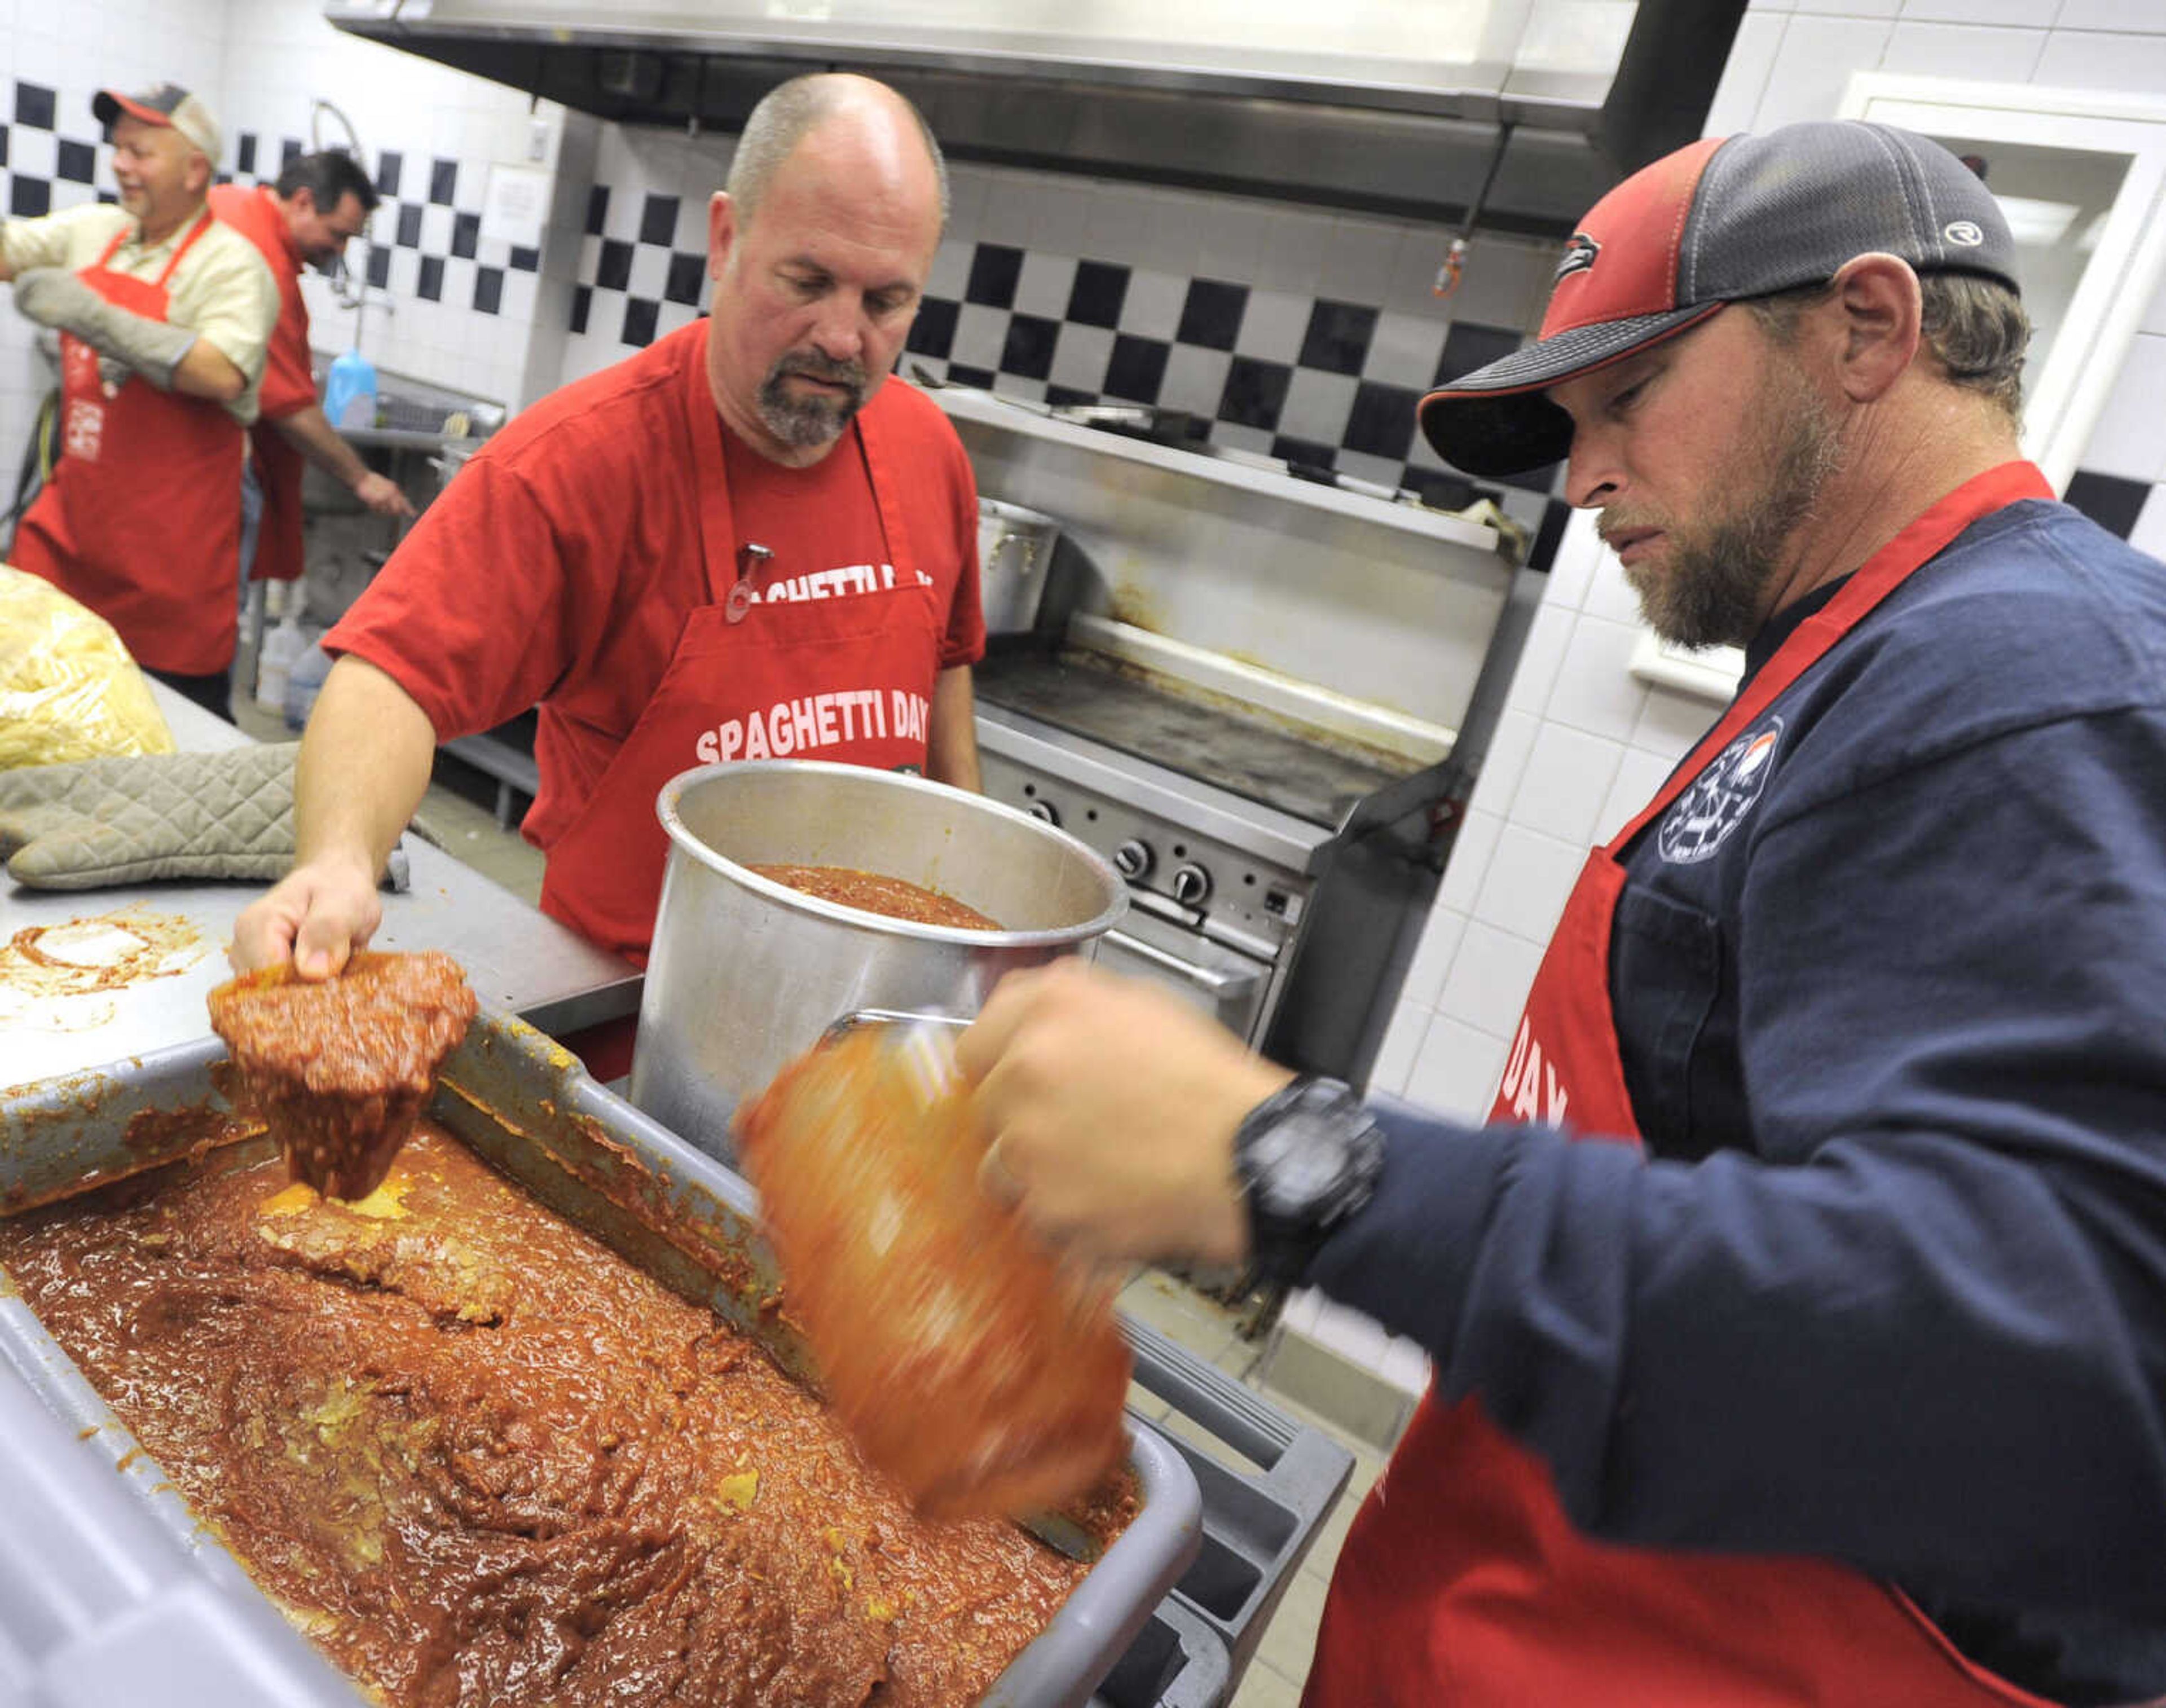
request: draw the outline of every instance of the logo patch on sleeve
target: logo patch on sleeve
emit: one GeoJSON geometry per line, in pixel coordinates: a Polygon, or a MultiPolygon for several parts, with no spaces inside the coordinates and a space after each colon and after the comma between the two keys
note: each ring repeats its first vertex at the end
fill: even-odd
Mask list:
{"type": "Polygon", "coordinates": [[[1758,801],[1772,771],[1784,725],[1781,717],[1772,717],[1730,743],[1667,810],[1658,828],[1657,848],[1662,859],[1672,864],[1693,864],[1711,858],[1758,801]]]}

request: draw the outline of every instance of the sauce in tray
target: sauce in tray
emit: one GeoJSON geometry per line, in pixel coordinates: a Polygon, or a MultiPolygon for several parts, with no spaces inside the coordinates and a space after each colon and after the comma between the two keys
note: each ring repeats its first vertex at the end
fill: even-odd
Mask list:
{"type": "MultiPolygon", "coordinates": [[[[425,1119],[373,1193],[344,1203],[292,1182],[261,1140],[0,1221],[0,1256],[26,1301],[209,1525],[335,1662],[396,1708],[465,1705],[959,1705],[972,1703],[1059,1609],[1085,1570],[1004,1521],[927,1524],[869,1471],[816,1398],[779,1373],[757,1346],[547,1210],[425,1119]]],[[[1097,1495],[1096,1531],[1107,1536],[1134,1513],[1133,1488],[1117,1480],[1097,1495]]]]}

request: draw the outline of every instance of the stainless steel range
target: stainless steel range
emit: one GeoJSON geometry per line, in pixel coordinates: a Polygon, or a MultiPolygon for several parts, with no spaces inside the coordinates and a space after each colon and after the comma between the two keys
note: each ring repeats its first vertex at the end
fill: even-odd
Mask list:
{"type": "Polygon", "coordinates": [[[1162,981],[1278,1061],[1364,1083],[1381,1039],[1539,597],[1539,579],[1518,568],[1516,545],[1487,526],[1040,418],[980,394],[942,392],[989,495],[1059,517],[1064,526],[1043,596],[1024,632],[994,636],[977,674],[979,734],[987,793],[1052,821],[1110,858],[1128,880],[1134,907],[1096,953],[1100,965],[1162,981]]]}

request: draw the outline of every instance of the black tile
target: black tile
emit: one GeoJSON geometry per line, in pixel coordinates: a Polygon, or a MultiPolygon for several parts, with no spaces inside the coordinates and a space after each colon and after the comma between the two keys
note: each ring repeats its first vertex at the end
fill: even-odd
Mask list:
{"type": "Polygon", "coordinates": [[[420,204],[403,203],[399,206],[396,225],[395,246],[418,249],[420,244],[423,208],[420,204]]]}
{"type": "Polygon", "coordinates": [[[664,292],[666,300],[685,304],[697,304],[701,299],[706,282],[706,258],[704,254],[678,252],[671,256],[664,292]]]}
{"type": "Polygon", "coordinates": [[[1010,320],[1000,364],[1001,372],[1020,377],[1043,380],[1049,377],[1061,325],[1060,321],[1017,313],[1010,320]]]}
{"type": "Polygon", "coordinates": [[[628,288],[634,248],[630,243],[617,240],[605,240],[601,246],[595,283],[600,288],[621,290],[628,288]]]}
{"type": "Polygon", "coordinates": [[[590,188],[584,231],[585,235],[600,235],[604,230],[610,192],[606,186],[594,185],[590,188]]]}
{"type": "Polygon", "coordinates": [[[96,155],[93,145],[64,139],[58,142],[56,176],[61,180],[85,184],[92,183],[95,180],[96,155]]]}
{"type": "Polygon", "coordinates": [[[1021,249],[981,243],[976,246],[964,299],[970,303],[1004,309],[1012,307],[1023,256],[1021,249]]]}
{"type": "Polygon", "coordinates": [[[1315,301],[1297,360],[1300,366],[1348,375],[1358,375],[1366,360],[1378,317],[1376,309],[1324,299],[1315,301]]]}
{"type": "Polygon", "coordinates": [[[1117,335],[1108,362],[1103,390],[1107,396],[1155,405],[1163,380],[1171,346],[1165,341],[1117,335]]]}
{"type": "Polygon", "coordinates": [[[1056,407],[1093,404],[1097,401],[1097,394],[1056,384],[1048,384],[1044,400],[1047,404],[1056,407]]]}
{"type": "Polygon", "coordinates": [[[432,301],[441,300],[445,263],[441,256],[425,256],[420,260],[417,293],[420,298],[432,301]]]}
{"type": "Polygon", "coordinates": [[[380,288],[388,288],[393,250],[379,244],[372,244],[369,249],[367,267],[367,279],[371,286],[380,288]]]}
{"type": "Polygon", "coordinates": [[[119,198],[116,192],[109,190],[100,190],[98,193],[98,200],[101,204],[117,205],[119,198]]]}
{"type": "Polygon", "coordinates": [[[236,169],[238,172],[253,174],[256,170],[257,138],[253,132],[242,132],[238,138],[236,146],[236,169]]]}
{"type": "Polygon", "coordinates": [[[304,145],[298,139],[287,138],[282,140],[280,169],[282,172],[285,167],[301,156],[304,151],[304,145]]]}
{"type": "Polygon", "coordinates": [[[1519,489],[1549,494],[1553,492],[1560,464],[1551,463],[1514,473],[1495,477],[1502,484],[1519,489]]]}
{"type": "Polygon", "coordinates": [[[399,193],[403,169],[403,153],[398,151],[385,150],[379,152],[375,185],[380,195],[384,198],[396,198],[399,193]]]}
{"type": "Polygon", "coordinates": [[[525,272],[538,272],[541,256],[537,249],[515,246],[510,250],[509,266],[511,270],[525,272]]]}
{"type": "Polygon", "coordinates": [[[1131,274],[1128,267],[1085,260],[1078,264],[1065,318],[1071,322],[1107,328],[1116,328],[1131,274]]]}
{"type": "Polygon", "coordinates": [[[504,269],[482,265],[476,272],[473,307],[480,312],[494,315],[500,311],[505,276],[504,269]]]}
{"type": "Polygon", "coordinates": [[[620,341],[637,347],[645,347],[654,341],[658,315],[658,302],[649,299],[632,298],[626,301],[620,341]]]}
{"type": "Polygon", "coordinates": [[[1421,394],[1413,389],[1364,381],[1358,385],[1342,442],[1345,448],[1388,459],[1403,460],[1412,448],[1416,426],[1415,410],[1421,394]]]}
{"type": "Polygon", "coordinates": [[[909,352],[944,361],[950,352],[958,323],[960,304],[945,298],[927,297],[921,300],[906,344],[909,352]]]}
{"type": "Polygon", "coordinates": [[[1216,415],[1221,420],[1265,431],[1276,431],[1293,372],[1290,365],[1237,356],[1233,359],[1216,415]]]}
{"type": "Polygon", "coordinates": [[[56,96],[53,88],[18,80],[15,82],[14,122],[29,128],[50,130],[55,128],[56,96]]]}
{"type": "Polygon", "coordinates": [[[1279,436],[1273,438],[1269,454],[1283,461],[1295,472],[1329,473],[1335,464],[1336,447],[1318,442],[1279,436]]]}
{"type": "Polygon", "coordinates": [[[666,247],[673,245],[679,207],[679,198],[649,193],[646,197],[643,207],[639,236],[641,241],[666,247]]]}
{"type": "Polygon", "coordinates": [[[8,126],[5,124],[0,122],[0,169],[5,169],[8,164],[8,126]]]}
{"type": "Polygon", "coordinates": [[[2071,478],[2064,495],[2067,502],[2123,540],[2128,539],[2142,510],[2153,488],[2151,484],[2079,468],[2071,478]]]}
{"type": "Polygon", "coordinates": [[[432,161],[429,195],[430,203],[443,205],[452,205],[455,201],[457,167],[457,161],[436,158],[432,161]]]}
{"type": "Polygon", "coordinates": [[[962,364],[951,363],[945,378],[952,383],[986,390],[992,389],[996,376],[993,372],[962,364]]]}
{"type": "Polygon", "coordinates": [[[1442,386],[1517,351],[1524,341],[1518,331],[1468,322],[1455,322],[1448,332],[1434,378],[1434,383],[1442,386]]]}
{"type": "Polygon", "coordinates": [[[1200,278],[1191,283],[1175,336],[1177,342],[1223,351],[1232,350],[1238,335],[1249,293],[1247,286],[1200,278]]]}
{"type": "Polygon", "coordinates": [[[1425,468],[1409,467],[1403,476],[1403,484],[1418,494],[1423,504],[1431,508],[1448,511],[1461,511],[1474,502],[1475,492],[1473,484],[1463,475],[1425,468]]]}
{"type": "Polygon", "coordinates": [[[1545,505],[1542,520],[1529,549],[1528,565],[1534,570],[1546,573],[1551,567],[1572,512],[1572,506],[1563,499],[1551,498],[1545,505]]]}
{"type": "Polygon", "coordinates": [[[575,334],[584,334],[587,329],[593,293],[591,286],[582,284],[575,287],[572,303],[569,330],[575,334]]]}
{"type": "Polygon", "coordinates": [[[42,217],[50,211],[50,184],[45,180],[15,174],[11,176],[9,184],[9,212],[14,217],[30,218],[42,217]]]}
{"type": "Polygon", "coordinates": [[[456,257],[471,259],[475,258],[478,250],[480,220],[478,214],[461,212],[454,214],[452,240],[452,254],[456,257]]]}

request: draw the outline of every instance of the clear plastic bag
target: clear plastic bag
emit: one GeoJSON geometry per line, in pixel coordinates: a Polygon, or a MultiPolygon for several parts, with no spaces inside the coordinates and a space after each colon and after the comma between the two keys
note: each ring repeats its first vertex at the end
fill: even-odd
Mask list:
{"type": "Polygon", "coordinates": [[[123,756],[170,754],[176,745],[144,677],[108,623],[40,578],[0,563],[0,769],[123,756]]]}

